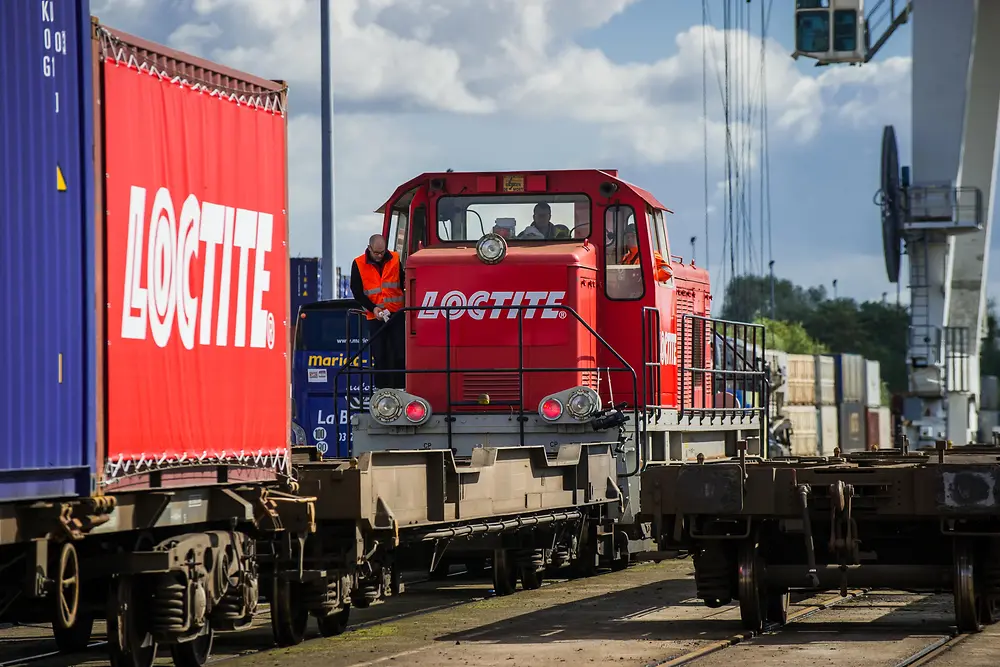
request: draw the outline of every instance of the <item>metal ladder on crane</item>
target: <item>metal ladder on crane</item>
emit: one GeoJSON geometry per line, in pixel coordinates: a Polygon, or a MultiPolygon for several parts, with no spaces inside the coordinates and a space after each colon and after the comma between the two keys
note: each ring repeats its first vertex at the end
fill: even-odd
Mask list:
{"type": "Polygon", "coordinates": [[[927,237],[925,235],[913,240],[907,251],[910,267],[910,291],[909,324],[911,363],[914,367],[923,367],[939,363],[939,356],[937,352],[939,337],[931,321],[928,273],[929,258],[927,237]]]}

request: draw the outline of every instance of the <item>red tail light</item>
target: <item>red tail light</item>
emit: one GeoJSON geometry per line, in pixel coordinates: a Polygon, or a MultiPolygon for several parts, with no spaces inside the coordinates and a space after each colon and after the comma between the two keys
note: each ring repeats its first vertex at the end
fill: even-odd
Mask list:
{"type": "Polygon", "coordinates": [[[562,405],[558,400],[550,398],[543,403],[540,411],[543,418],[550,420],[558,419],[562,413],[562,405]]]}
{"type": "Polygon", "coordinates": [[[413,422],[420,422],[426,415],[426,408],[422,402],[413,400],[406,405],[405,412],[407,419],[413,422]]]}

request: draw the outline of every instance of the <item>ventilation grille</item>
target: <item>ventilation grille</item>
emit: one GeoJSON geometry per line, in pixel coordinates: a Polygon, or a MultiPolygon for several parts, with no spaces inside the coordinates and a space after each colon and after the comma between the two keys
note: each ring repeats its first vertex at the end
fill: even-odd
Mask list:
{"type": "Polygon", "coordinates": [[[489,394],[491,401],[512,402],[516,403],[519,399],[519,385],[517,373],[464,373],[463,378],[463,401],[476,401],[481,394],[489,394]]]}

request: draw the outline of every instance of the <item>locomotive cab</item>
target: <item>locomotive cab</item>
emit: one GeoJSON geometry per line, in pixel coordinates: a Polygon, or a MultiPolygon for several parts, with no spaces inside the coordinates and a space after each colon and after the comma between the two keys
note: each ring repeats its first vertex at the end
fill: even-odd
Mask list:
{"type": "MultiPolygon", "coordinates": [[[[407,392],[426,399],[435,412],[470,413],[534,413],[551,422],[580,422],[583,414],[613,400],[635,406],[652,397],[642,397],[643,332],[638,326],[622,327],[615,322],[638,320],[636,313],[646,306],[661,312],[662,337],[675,339],[671,267],[660,270],[661,288],[645,287],[655,282],[650,239],[669,258],[665,232],[636,222],[635,210],[661,225],[665,208],[649,195],[618,180],[614,172],[574,171],[527,174],[427,174],[408,184],[385,208],[385,233],[404,263],[406,297],[407,392]],[[576,396],[577,417],[559,414],[568,407],[566,391],[576,396]],[[628,369],[636,371],[635,384],[628,369]]],[[[649,341],[659,348],[660,332],[649,341]]]]}

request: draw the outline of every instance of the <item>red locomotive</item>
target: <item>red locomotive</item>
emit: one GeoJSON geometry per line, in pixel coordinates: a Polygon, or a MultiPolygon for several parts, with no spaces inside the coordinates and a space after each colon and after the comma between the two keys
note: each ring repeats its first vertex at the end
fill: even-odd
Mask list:
{"type": "Polygon", "coordinates": [[[614,531],[618,559],[652,545],[637,516],[640,475],[650,464],[735,456],[743,444],[750,453],[760,452],[763,441],[763,329],[756,325],[722,322],[709,318],[712,301],[708,271],[671,254],[665,217],[671,212],[650,193],[620,179],[615,169],[502,173],[425,173],[400,186],[379,212],[384,214],[384,235],[403,265],[406,308],[393,317],[406,317],[406,390],[380,389],[371,396],[369,411],[352,417],[353,451],[358,452],[409,449],[450,450],[457,459],[474,459],[477,448],[546,445],[551,457],[560,446],[616,441],[622,508],[614,531]]]}

